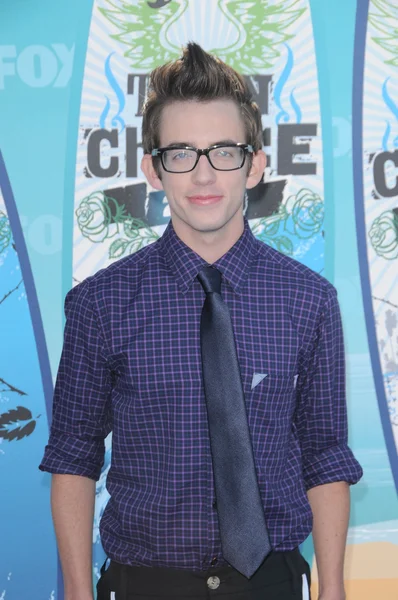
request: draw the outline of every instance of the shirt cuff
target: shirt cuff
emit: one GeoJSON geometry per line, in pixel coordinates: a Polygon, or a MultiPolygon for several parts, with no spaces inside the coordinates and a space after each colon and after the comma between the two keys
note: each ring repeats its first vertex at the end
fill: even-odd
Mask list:
{"type": "Polygon", "coordinates": [[[53,431],[50,436],[49,444],[46,446],[44,456],[39,467],[40,470],[56,474],[68,474],[84,476],[97,481],[101,475],[101,471],[104,461],[104,456],[105,446],[103,440],[85,440],[62,433],[55,434],[53,431]]]}
{"type": "Polygon", "coordinates": [[[354,484],[358,482],[363,474],[362,468],[354,456],[350,448],[345,444],[339,444],[325,449],[314,455],[309,458],[303,460],[303,474],[306,490],[319,485],[340,481],[344,481],[350,484],[354,484]]]}

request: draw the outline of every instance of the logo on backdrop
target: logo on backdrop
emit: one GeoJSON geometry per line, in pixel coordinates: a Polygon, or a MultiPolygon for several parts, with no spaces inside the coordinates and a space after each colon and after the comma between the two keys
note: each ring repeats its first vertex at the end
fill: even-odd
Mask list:
{"type": "Polygon", "coordinates": [[[70,80],[72,74],[74,53],[75,47],[68,48],[64,43],[54,43],[50,45],[30,45],[20,50],[16,45],[0,45],[0,90],[6,88],[8,82],[17,76],[26,86],[40,88],[47,87],[62,88],[67,86],[70,80]]]}
{"type": "MultiPolygon", "coordinates": [[[[322,158],[320,138],[318,99],[312,82],[317,79],[314,55],[309,52],[299,65],[295,63],[295,51],[300,45],[312,40],[311,21],[306,1],[286,0],[272,4],[225,0],[197,3],[188,0],[134,1],[127,2],[103,0],[97,2],[90,35],[81,110],[79,151],[76,179],[76,208],[75,255],[80,265],[84,263],[83,253],[89,250],[83,241],[106,244],[106,260],[110,261],[135,251],[158,238],[169,219],[167,200],[163,193],[149,189],[139,168],[142,155],[141,132],[142,110],[150,71],[160,64],[180,58],[182,45],[189,39],[193,39],[246,76],[262,114],[264,147],[269,157],[265,180],[248,193],[247,217],[256,236],[286,254],[300,258],[316,244],[318,257],[322,243],[323,210],[322,169],[318,169],[322,158]],[[305,73],[309,91],[301,84],[305,73]],[[98,39],[103,40],[100,53],[98,39]],[[98,72],[102,61],[102,77],[98,72]],[[98,120],[93,123],[94,110],[98,120]]],[[[77,282],[89,273],[76,274],[77,282]]],[[[99,259],[95,264],[95,269],[103,265],[99,259]]]]}

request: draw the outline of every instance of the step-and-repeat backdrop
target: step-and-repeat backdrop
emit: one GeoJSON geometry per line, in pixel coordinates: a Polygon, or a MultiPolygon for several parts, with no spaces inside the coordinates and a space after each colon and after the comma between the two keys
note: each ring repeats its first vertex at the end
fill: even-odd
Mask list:
{"type": "MultiPolygon", "coordinates": [[[[364,479],[352,489],[352,511],[347,548],[346,575],[348,600],[392,599],[398,597],[398,284],[398,9],[392,0],[323,3],[306,0],[257,1],[227,0],[76,0],[59,2],[24,0],[0,7],[0,448],[1,486],[0,600],[63,600],[62,582],[50,513],[50,477],[38,471],[51,419],[51,396],[62,344],[63,298],[71,287],[97,271],[161,237],[170,216],[166,197],[148,186],[140,170],[142,107],[150,71],[157,65],[179,57],[183,44],[192,39],[244,74],[261,109],[268,165],[264,182],[249,192],[247,217],[255,236],[327,277],[338,288],[346,336],[350,443],[364,468],[364,479]]],[[[104,470],[98,483],[93,539],[93,580],[97,578],[104,558],[97,527],[108,497],[105,485],[112,441],[108,437],[104,470]]],[[[314,564],[311,538],[302,546],[306,558],[314,564]]],[[[313,564],[314,594],[317,587],[317,572],[313,564]]]]}

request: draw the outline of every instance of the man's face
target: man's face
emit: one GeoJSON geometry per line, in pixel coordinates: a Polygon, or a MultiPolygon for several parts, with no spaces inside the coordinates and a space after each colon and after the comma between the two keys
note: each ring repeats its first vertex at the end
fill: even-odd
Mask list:
{"type": "MultiPolygon", "coordinates": [[[[177,234],[187,242],[192,236],[209,232],[220,232],[239,236],[243,229],[243,199],[246,188],[254,187],[260,179],[265,165],[263,157],[255,156],[250,175],[248,171],[248,157],[242,168],[234,171],[216,171],[210,164],[206,156],[201,156],[197,165],[193,171],[185,173],[168,173],[160,166],[161,176],[160,180],[151,166],[151,157],[145,154],[142,167],[149,181],[154,188],[164,190],[170,207],[172,222],[177,234]]],[[[160,126],[160,148],[178,144],[204,148],[222,142],[246,143],[243,120],[235,103],[230,100],[214,100],[206,103],[191,101],[176,102],[165,107],[162,112],[160,126]]]]}

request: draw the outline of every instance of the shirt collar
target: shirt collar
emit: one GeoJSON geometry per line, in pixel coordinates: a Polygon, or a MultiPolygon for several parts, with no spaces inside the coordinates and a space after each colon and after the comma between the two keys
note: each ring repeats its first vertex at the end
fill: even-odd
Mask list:
{"type": "MultiPolygon", "coordinates": [[[[173,273],[183,294],[187,292],[202,267],[209,264],[184,243],[176,234],[171,221],[170,221],[160,240],[160,251],[170,269],[173,273]]],[[[251,263],[257,252],[256,240],[251,230],[247,219],[244,219],[244,230],[241,236],[228,252],[215,262],[213,266],[217,268],[222,273],[223,277],[235,292],[239,295],[248,277],[251,263]]]]}

